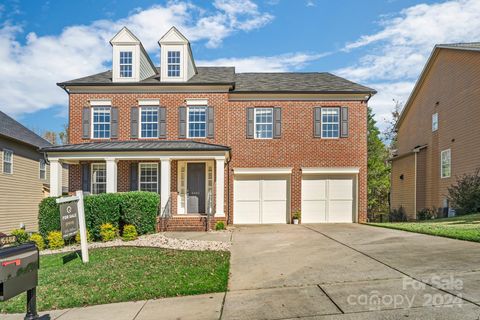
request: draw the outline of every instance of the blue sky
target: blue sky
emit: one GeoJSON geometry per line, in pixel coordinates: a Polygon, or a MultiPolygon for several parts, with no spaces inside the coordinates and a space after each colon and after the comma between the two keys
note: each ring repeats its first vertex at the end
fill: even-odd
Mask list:
{"type": "Polygon", "coordinates": [[[43,1],[37,0],[21,1],[3,0],[0,5],[0,109],[15,117],[27,126],[38,131],[51,130],[59,131],[67,120],[67,94],[54,83],[99,72],[110,68],[111,50],[108,40],[124,25],[130,28],[140,39],[149,52],[153,61],[158,64],[159,48],[156,41],[174,24],[191,40],[193,52],[198,65],[235,65],[238,71],[328,71],[377,89],[379,94],[370,101],[382,128],[393,106],[392,99],[405,101],[435,43],[480,41],[480,0],[423,1],[407,0],[371,0],[367,1],[345,0],[279,0],[151,1],[147,0],[133,1],[92,1],[43,1]]]}

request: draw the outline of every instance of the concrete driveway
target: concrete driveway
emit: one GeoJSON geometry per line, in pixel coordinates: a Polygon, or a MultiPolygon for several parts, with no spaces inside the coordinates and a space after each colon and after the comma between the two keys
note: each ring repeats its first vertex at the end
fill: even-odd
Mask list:
{"type": "Polygon", "coordinates": [[[480,319],[480,244],[355,224],[324,224],[318,225],[270,225],[237,227],[233,235],[230,282],[222,310],[222,319],[286,319],[293,318],[326,319],[429,319],[480,319]]]}

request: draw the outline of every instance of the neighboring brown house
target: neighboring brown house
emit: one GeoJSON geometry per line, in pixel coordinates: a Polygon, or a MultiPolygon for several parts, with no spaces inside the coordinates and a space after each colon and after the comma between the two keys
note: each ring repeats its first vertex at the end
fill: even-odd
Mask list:
{"type": "MultiPolygon", "coordinates": [[[[48,195],[49,183],[49,167],[43,154],[39,152],[39,148],[51,146],[49,142],[40,137],[1,111],[0,112],[0,224],[0,232],[9,232],[22,226],[28,231],[36,231],[38,227],[37,219],[38,213],[38,205],[42,198],[48,195]]],[[[68,176],[64,168],[64,185],[68,176]]]]}
{"type": "Polygon", "coordinates": [[[173,216],[168,223],[169,230],[197,230],[202,228],[206,213],[212,213],[215,219],[235,224],[290,223],[292,212],[302,209],[302,222],[362,222],[366,220],[367,126],[367,103],[374,90],[328,73],[237,73],[234,67],[196,67],[189,41],[174,27],[160,39],[161,67],[154,66],[140,41],[125,27],[111,40],[113,55],[113,70],[58,84],[69,93],[70,145],[44,148],[52,167],[52,194],[57,195],[60,189],[57,171],[61,163],[70,163],[70,191],[81,190],[93,193],[144,190],[160,193],[162,213],[172,212],[173,216]]]}
{"type": "Polygon", "coordinates": [[[418,211],[424,208],[435,208],[441,214],[448,214],[449,204],[447,198],[447,188],[456,182],[456,178],[464,174],[473,173],[480,165],[480,43],[451,44],[436,45],[413,91],[402,112],[397,125],[398,135],[398,148],[392,162],[391,185],[391,209],[403,207],[409,219],[414,219],[418,211]]]}

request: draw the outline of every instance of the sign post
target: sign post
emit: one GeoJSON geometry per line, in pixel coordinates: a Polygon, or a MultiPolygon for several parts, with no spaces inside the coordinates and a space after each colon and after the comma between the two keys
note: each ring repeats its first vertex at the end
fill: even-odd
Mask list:
{"type": "Polygon", "coordinates": [[[76,191],[76,196],[66,197],[57,199],[56,202],[60,204],[60,213],[62,237],[67,238],[74,236],[79,232],[80,234],[81,251],[83,263],[89,263],[88,246],[85,218],[84,207],[84,197],[82,191],[76,191]]]}

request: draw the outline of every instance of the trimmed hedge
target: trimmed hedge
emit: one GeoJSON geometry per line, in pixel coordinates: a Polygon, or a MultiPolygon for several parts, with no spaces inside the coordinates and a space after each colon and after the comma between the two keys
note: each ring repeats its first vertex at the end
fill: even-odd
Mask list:
{"type": "MultiPolygon", "coordinates": [[[[86,226],[95,240],[101,239],[100,232],[100,228],[102,224],[109,223],[117,229],[125,225],[130,224],[135,226],[139,235],[155,232],[156,228],[156,217],[160,198],[157,193],[137,191],[139,192],[112,193],[95,195],[88,195],[84,197],[84,201],[86,221],[86,226]]],[[[59,205],[55,203],[56,197],[50,197],[42,200],[39,206],[39,229],[41,234],[45,237],[52,231],[60,231],[60,218],[59,205]]]]}

